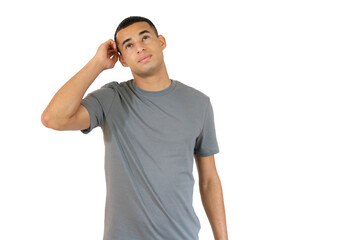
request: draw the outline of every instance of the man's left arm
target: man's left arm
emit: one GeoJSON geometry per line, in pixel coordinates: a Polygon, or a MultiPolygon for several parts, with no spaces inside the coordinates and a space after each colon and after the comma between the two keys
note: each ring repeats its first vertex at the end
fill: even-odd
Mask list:
{"type": "Polygon", "coordinates": [[[202,203],[205,210],[207,216],[211,225],[215,240],[228,240],[228,237],[226,223],[226,218],[224,204],[222,188],[220,180],[216,169],[214,155],[209,156],[205,157],[195,155],[196,164],[198,172],[199,178],[199,186],[202,203]]]}

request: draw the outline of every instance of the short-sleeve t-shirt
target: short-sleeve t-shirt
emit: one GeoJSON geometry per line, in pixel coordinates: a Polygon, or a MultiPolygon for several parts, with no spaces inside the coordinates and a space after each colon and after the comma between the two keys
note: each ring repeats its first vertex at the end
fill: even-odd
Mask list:
{"type": "Polygon", "coordinates": [[[200,222],[193,208],[193,188],[195,180],[192,173],[194,156],[209,156],[219,152],[215,129],[213,111],[210,98],[203,93],[176,80],[171,80],[171,85],[162,91],[146,91],[138,87],[136,82],[132,79],[121,83],[113,81],[90,93],[80,103],[88,110],[90,117],[90,127],[81,131],[86,134],[98,126],[102,128],[105,148],[106,203],[105,207],[104,240],[197,240],[200,229],[200,222]]]}

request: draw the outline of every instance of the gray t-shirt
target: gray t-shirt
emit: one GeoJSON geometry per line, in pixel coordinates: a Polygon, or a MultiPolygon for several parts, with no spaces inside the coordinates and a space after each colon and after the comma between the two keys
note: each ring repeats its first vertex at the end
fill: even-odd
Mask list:
{"type": "Polygon", "coordinates": [[[114,81],[88,94],[81,103],[89,111],[91,122],[91,127],[80,131],[86,134],[99,125],[102,128],[105,146],[105,171],[107,192],[106,196],[104,240],[197,240],[200,229],[200,222],[194,211],[192,203],[193,195],[194,178],[192,173],[193,167],[194,154],[200,156],[209,156],[219,152],[215,131],[213,111],[209,97],[201,92],[178,81],[173,79],[169,87],[161,91],[146,91],[138,87],[133,79],[119,83],[114,81]]]}

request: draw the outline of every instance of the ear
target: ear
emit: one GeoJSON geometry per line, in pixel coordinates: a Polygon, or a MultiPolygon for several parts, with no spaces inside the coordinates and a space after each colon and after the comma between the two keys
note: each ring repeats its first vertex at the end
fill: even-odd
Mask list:
{"type": "Polygon", "coordinates": [[[128,67],[128,66],[123,57],[121,53],[119,53],[119,60],[122,65],[122,66],[127,67],[128,67]]]}
{"type": "Polygon", "coordinates": [[[166,44],[166,40],[164,36],[160,35],[159,34],[158,39],[160,42],[160,44],[163,51],[165,49],[167,45],[166,44]]]}

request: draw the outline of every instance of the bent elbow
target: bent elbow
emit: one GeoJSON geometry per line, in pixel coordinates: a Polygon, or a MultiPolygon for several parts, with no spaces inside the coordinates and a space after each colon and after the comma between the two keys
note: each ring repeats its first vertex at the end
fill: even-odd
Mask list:
{"type": "Polygon", "coordinates": [[[41,121],[44,126],[51,129],[56,130],[62,130],[61,127],[61,125],[56,122],[58,121],[56,121],[49,115],[44,112],[43,112],[41,116],[41,121]]]}
{"type": "Polygon", "coordinates": [[[41,116],[41,122],[45,127],[49,128],[49,118],[45,113],[44,111],[41,116]]]}

